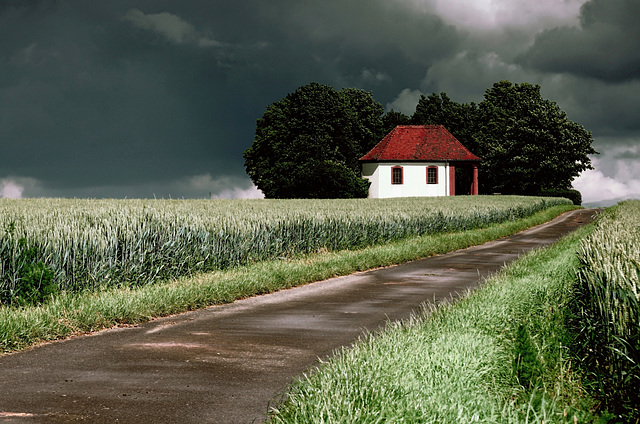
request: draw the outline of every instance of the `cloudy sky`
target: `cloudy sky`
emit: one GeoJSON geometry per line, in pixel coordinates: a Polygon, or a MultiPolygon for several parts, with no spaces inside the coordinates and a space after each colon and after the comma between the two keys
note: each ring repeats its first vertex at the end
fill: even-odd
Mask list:
{"type": "Polygon", "coordinates": [[[556,101],[573,120],[592,130],[599,155],[593,159],[595,170],[586,172],[574,182],[586,202],[613,202],[618,199],[640,197],[640,27],[636,21],[640,14],[640,0],[359,0],[179,0],[0,0],[0,197],[254,197],[259,195],[244,172],[242,152],[252,144],[256,121],[269,105],[308,82],[367,89],[384,106],[412,114],[420,94],[446,92],[455,102],[481,101],[485,90],[498,80],[541,84],[544,97],[556,101]]]}

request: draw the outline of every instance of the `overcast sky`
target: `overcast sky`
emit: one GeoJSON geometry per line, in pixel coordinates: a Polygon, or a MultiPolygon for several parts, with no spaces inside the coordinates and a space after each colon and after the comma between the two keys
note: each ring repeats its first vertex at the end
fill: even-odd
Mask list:
{"type": "Polygon", "coordinates": [[[482,101],[485,90],[498,80],[541,84],[544,97],[557,102],[572,119],[592,131],[599,154],[593,161],[596,169],[584,173],[573,185],[582,192],[586,203],[640,197],[640,24],[640,0],[351,0],[179,0],[0,0],[0,197],[156,197],[161,198],[254,197],[259,195],[245,173],[242,154],[253,142],[255,123],[269,105],[308,82],[366,89],[387,108],[412,114],[420,94],[445,92],[456,102],[482,101]]]}

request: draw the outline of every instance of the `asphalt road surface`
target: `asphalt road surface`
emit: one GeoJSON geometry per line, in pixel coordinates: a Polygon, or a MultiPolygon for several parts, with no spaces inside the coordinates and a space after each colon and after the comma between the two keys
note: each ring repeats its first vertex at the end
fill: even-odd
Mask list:
{"type": "Polygon", "coordinates": [[[238,424],[264,421],[270,403],[296,377],[341,346],[348,346],[366,330],[375,331],[388,321],[406,318],[424,302],[445,298],[477,286],[487,277],[526,251],[547,245],[593,219],[595,210],[584,209],[569,212],[546,224],[494,242],[397,266],[379,269],[311,284],[301,287],[158,320],[134,327],[114,329],[45,345],[23,352],[0,357],[0,422],[33,423],[229,423],[238,424]]]}

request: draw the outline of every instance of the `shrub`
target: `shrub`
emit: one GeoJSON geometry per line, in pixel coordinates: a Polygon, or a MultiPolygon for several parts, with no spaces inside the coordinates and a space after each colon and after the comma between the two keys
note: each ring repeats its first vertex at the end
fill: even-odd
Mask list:
{"type": "Polygon", "coordinates": [[[582,198],[581,194],[578,190],[572,189],[568,189],[566,190],[543,190],[540,196],[553,197],[557,197],[566,198],[572,201],[574,205],[578,205],[578,206],[582,204],[582,198]]]}
{"type": "MultiPolygon", "coordinates": [[[[37,246],[29,246],[25,238],[19,238],[13,245],[13,249],[11,261],[13,266],[13,284],[7,285],[0,290],[0,303],[11,303],[21,305],[42,303],[59,290],[54,281],[54,273],[52,269],[46,265],[39,259],[42,255],[37,246]]],[[[15,225],[12,221],[7,227],[9,237],[9,241],[13,241],[13,233],[15,230],[15,225]]]]}

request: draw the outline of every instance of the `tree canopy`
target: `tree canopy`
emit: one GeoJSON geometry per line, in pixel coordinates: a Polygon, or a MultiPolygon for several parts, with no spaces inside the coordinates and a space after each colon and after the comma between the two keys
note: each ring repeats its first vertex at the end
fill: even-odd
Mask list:
{"type": "Polygon", "coordinates": [[[417,125],[443,125],[450,132],[455,135],[458,140],[466,146],[465,142],[469,140],[473,135],[477,113],[477,107],[475,103],[465,104],[457,103],[453,101],[444,93],[438,95],[434,93],[428,96],[422,95],[416,107],[416,111],[411,118],[411,123],[417,125]]]}
{"type": "Polygon", "coordinates": [[[381,104],[374,100],[371,93],[363,90],[350,88],[337,91],[331,86],[311,83],[301,87],[281,100],[270,105],[262,117],[257,122],[254,143],[244,153],[245,167],[254,184],[269,198],[344,198],[367,197],[369,182],[361,177],[358,159],[372,148],[384,136],[382,118],[384,110],[381,104]]]}
{"type": "Polygon", "coordinates": [[[459,104],[449,99],[445,93],[422,96],[412,118],[413,124],[442,124],[471,151],[482,158],[479,170],[480,193],[526,194],[537,195],[546,191],[565,190],[570,189],[572,180],[586,169],[592,169],[589,155],[597,153],[592,146],[593,139],[591,133],[578,124],[569,120],[563,110],[554,102],[542,98],[540,86],[527,83],[515,84],[508,81],[499,81],[485,92],[484,100],[479,104],[459,104]]]}

